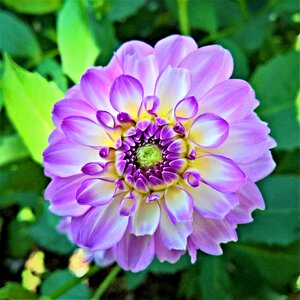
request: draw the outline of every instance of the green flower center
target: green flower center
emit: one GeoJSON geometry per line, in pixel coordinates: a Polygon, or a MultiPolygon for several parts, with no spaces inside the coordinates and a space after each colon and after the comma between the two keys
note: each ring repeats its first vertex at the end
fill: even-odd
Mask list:
{"type": "Polygon", "coordinates": [[[162,155],[161,150],[155,145],[151,144],[147,144],[144,146],[140,147],[137,151],[137,160],[139,164],[145,166],[149,166],[159,162],[162,161],[162,155]]]}

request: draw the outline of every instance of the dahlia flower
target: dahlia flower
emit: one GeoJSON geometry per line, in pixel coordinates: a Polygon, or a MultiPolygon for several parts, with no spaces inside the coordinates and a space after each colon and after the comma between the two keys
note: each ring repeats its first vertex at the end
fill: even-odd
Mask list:
{"type": "Polygon", "coordinates": [[[262,122],[253,111],[258,105],[254,91],[246,81],[230,78],[233,70],[233,59],[228,51],[217,45],[198,48],[194,40],[185,36],[172,35],[158,42],[154,48],[142,41],[131,41],[122,45],[106,67],[92,67],[82,76],[81,81],[69,90],[64,98],[56,103],[53,110],[53,121],[56,127],[49,139],[49,145],[43,154],[45,171],[52,180],[45,192],[45,198],[50,201],[50,211],[65,218],[60,228],[67,233],[73,242],[87,251],[97,264],[107,265],[115,261],[124,269],[135,272],[145,269],[155,256],[161,261],[175,262],[188,251],[192,262],[196,262],[197,250],[213,255],[219,255],[223,252],[219,244],[237,240],[236,227],[240,224],[252,221],[251,214],[254,209],[264,209],[264,202],[255,182],[269,174],[275,166],[269,149],[275,146],[274,140],[268,136],[270,131],[266,123],[262,122]]]}

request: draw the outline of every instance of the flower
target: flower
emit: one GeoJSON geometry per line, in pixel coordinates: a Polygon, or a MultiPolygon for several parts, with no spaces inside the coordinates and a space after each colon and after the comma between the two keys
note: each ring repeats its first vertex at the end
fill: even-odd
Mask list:
{"type": "Polygon", "coordinates": [[[196,262],[197,250],[213,255],[219,255],[223,252],[219,244],[237,240],[236,227],[240,224],[252,221],[251,214],[254,209],[264,209],[264,202],[255,182],[269,174],[275,166],[269,149],[275,146],[274,140],[268,136],[270,131],[266,123],[262,122],[253,111],[258,105],[254,91],[245,80],[229,79],[233,70],[233,61],[229,52],[220,46],[216,45],[199,48],[191,37],[172,35],[158,42],[154,48],[140,41],[133,41],[123,44],[106,67],[94,67],[87,70],[80,82],[68,91],[64,99],[56,103],[53,112],[53,121],[56,127],[49,139],[49,145],[44,154],[45,172],[52,180],[45,192],[45,198],[50,201],[50,211],[65,218],[60,228],[69,235],[73,242],[87,251],[98,264],[106,265],[116,261],[122,268],[136,272],[145,269],[156,256],[159,260],[174,263],[187,251],[191,257],[192,262],[196,262]]]}

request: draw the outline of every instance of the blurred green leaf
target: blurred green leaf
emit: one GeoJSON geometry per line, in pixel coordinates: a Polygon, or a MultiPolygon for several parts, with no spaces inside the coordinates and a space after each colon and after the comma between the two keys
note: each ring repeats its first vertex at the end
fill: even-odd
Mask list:
{"type": "Polygon", "coordinates": [[[69,254],[74,247],[64,234],[59,233],[56,228],[56,226],[59,222],[59,218],[53,214],[47,209],[46,203],[44,206],[43,213],[37,221],[37,222],[31,225],[29,229],[29,234],[32,239],[39,245],[44,248],[54,253],[61,254],[69,254]]]}
{"type": "Polygon", "coordinates": [[[74,82],[78,82],[85,71],[94,64],[95,60],[99,53],[99,51],[94,40],[88,23],[88,17],[87,10],[82,0],[66,0],[65,3],[58,16],[57,29],[57,34],[58,46],[62,62],[62,68],[65,74],[67,74],[74,82]]]}
{"type": "MultiPolygon", "coordinates": [[[[67,270],[58,270],[54,272],[49,274],[44,281],[41,286],[41,294],[47,296],[51,295],[54,291],[58,290],[61,287],[68,282],[73,280],[75,277],[70,271],[66,269],[67,270]]],[[[89,289],[84,283],[80,283],[68,290],[63,294],[57,298],[55,299],[60,300],[81,299],[79,300],[89,299],[91,293],[89,289]]]]}
{"type": "Polygon", "coordinates": [[[114,21],[121,21],[136,13],[141,7],[145,4],[146,0],[111,0],[107,3],[109,4],[109,9],[107,13],[107,16],[109,20],[114,21]]]}
{"type": "Polygon", "coordinates": [[[7,282],[4,287],[0,288],[0,299],[3,300],[25,300],[37,299],[37,296],[31,292],[23,288],[20,283],[14,282],[7,282]]]}
{"type": "Polygon", "coordinates": [[[299,132],[299,124],[297,123],[296,98],[299,90],[300,82],[299,71],[298,66],[300,54],[294,51],[289,52],[289,53],[277,55],[265,64],[258,67],[255,71],[251,78],[251,83],[256,91],[257,97],[261,102],[258,109],[258,113],[264,121],[268,122],[271,129],[271,135],[274,137],[278,144],[277,149],[290,150],[295,148],[300,145],[299,132]]]}
{"type": "Polygon", "coordinates": [[[42,77],[40,75],[31,73],[23,69],[16,64],[6,54],[5,59],[5,72],[3,78],[3,94],[6,108],[8,115],[35,161],[41,163],[42,159],[42,153],[47,145],[48,143],[48,137],[53,129],[53,125],[51,119],[51,113],[54,103],[58,100],[63,97],[62,91],[58,88],[54,82],[48,82],[42,77]]]}
{"type": "Polygon", "coordinates": [[[40,46],[36,37],[29,26],[15,16],[7,12],[0,11],[0,26],[1,30],[0,39],[0,51],[4,51],[8,52],[11,56],[31,58],[35,62],[39,62],[41,55],[41,51],[40,46]]]}
{"type": "Polygon", "coordinates": [[[61,5],[62,0],[9,0],[2,0],[2,2],[6,4],[6,5],[20,13],[29,14],[40,15],[56,11],[61,5]]]}
{"type": "Polygon", "coordinates": [[[184,269],[190,266],[190,257],[187,255],[185,255],[181,257],[179,261],[173,264],[166,262],[161,263],[155,258],[151,264],[148,268],[148,272],[149,271],[155,274],[166,273],[170,274],[174,274],[179,271],[184,269]]]}
{"type": "Polygon", "coordinates": [[[126,288],[126,289],[130,291],[135,289],[139,286],[146,281],[148,273],[148,272],[147,268],[146,270],[136,273],[129,272],[125,272],[126,288]]]}
{"type": "Polygon", "coordinates": [[[300,241],[285,247],[269,247],[261,245],[236,243],[230,247],[229,256],[238,261],[242,268],[244,263],[246,261],[255,266],[263,278],[269,282],[277,291],[284,291],[294,278],[300,274],[300,241]]]}
{"type": "Polygon", "coordinates": [[[39,64],[36,70],[39,73],[48,80],[51,80],[55,82],[61,90],[65,92],[67,89],[67,80],[65,76],[63,75],[62,70],[60,65],[56,60],[48,58],[44,59],[41,64],[39,64]]]}
{"type": "Polygon", "coordinates": [[[299,12],[299,2],[294,0],[271,0],[272,3],[275,4],[273,10],[280,14],[283,13],[295,13],[299,12]]]}
{"type": "Polygon", "coordinates": [[[262,181],[259,185],[266,203],[266,210],[256,212],[253,223],[240,226],[239,231],[240,240],[243,241],[259,242],[269,244],[286,245],[297,240],[300,236],[299,202],[299,194],[300,178],[297,176],[279,175],[277,176],[272,176],[262,181]]]}
{"type": "Polygon", "coordinates": [[[242,48],[238,43],[233,40],[229,38],[220,38],[216,40],[216,43],[221,45],[230,51],[233,57],[234,61],[234,71],[233,76],[234,78],[238,78],[247,79],[247,78],[249,74],[249,67],[248,58],[246,54],[242,48]]]}
{"type": "Polygon", "coordinates": [[[217,15],[218,22],[221,27],[226,27],[237,26],[235,25],[240,24],[244,21],[243,20],[238,4],[238,1],[228,0],[221,0],[223,1],[217,0],[213,0],[217,15]]]}
{"type": "Polygon", "coordinates": [[[17,134],[13,134],[15,135],[12,135],[0,137],[0,166],[4,165],[8,163],[23,159],[29,156],[29,153],[19,136],[17,134]]]}
{"type": "Polygon", "coordinates": [[[29,224],[25,222],[18,222],[18,221],[14,219],[9,223],[8,230],[8,243],[7,248],[8,254],[9,256],[18,257],[24,257],[30,252],[34,245],[33,241],[29,236],[28,232],[29,224]]]}

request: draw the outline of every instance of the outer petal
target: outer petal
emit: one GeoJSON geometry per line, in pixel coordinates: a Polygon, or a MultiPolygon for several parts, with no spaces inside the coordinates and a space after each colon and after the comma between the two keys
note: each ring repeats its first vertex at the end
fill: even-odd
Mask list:
{"type": "Polygon", "coordinates": [[[143,99],[143,88],[139,81],[132,77],[128,75],[122,75],[116,78],[111,89],[110,96],[110,101],[112,106],[116,111],[121,112],[128,112],[132,117],[136,118],[143,99]]]}
{"type": "Polygon", "coordinates": [[[230,211],[226,217],[226,220],[232,225],[248,223],[253,220],[251,214],[255,209],[264,209],[265,205],[261,194],[259,190],[255,184],[249,180],[246,183],[236,194],[239,200],[239,205],[235,207],[232,211],[230,211]]]}
{"type": "Polygon", "coordinates": [[[155,45],[154,50],[154,54],[159,64],[160,70],[164,70],[167,66],[177,67],[183,58],[189,54],[197,49],[197,45],[195,41],[191,38],[186,36],[173,35],[161,40],[155,45]]]}
{"type": "Polygon", "coordinates": [[[262,179],[268,175],[275,169],[276,165],[272,157],[271,151],[266,151],[263,155],[253,162],[252,162],[248,164],[240,164],[240,167],[245,173],[251,181],[256,182],[262,179]]]}
{"type": "Polygon", "coordinates": [[[162,242],[167,249],[182,250],[186,250],[187,238],[191,233],[193,229],[191,223],[187,222],[188,223],[179,223],[173,224],[165,209],[161,209],[161,218],[159,226],[159,232],[161,239],[162,242]]]}
{"type": "Polygon", "coordinates": [[[252,88],[246,81],[234,79],[230,79],[222,82],[217,85],[210,90],[204,97],[200,99],[199,106],[199,113],[213,113],[221,117],[226,120],[230,124],[238,122],[244,119],[258,106],[258,102],[255,98],[255,94],[252,88]]]}
{"type": "Polygon", "coordinates": [[[129,270],[133,272],[138,272],[146,268],[150,264],[153,259],[155,252],[154,240],[153,236],[140,236],[138,237],[132,234],[131,235],[128,230],[124,235],[120,242],[116,245],[115,254],[116,260],[121,267],[126,270],[129,270]]]}
{"type": "Polygon", "coordinates": [[[138,193],[137,204],[137,208],[130,220],[130,232],[137,236],[142,236],[148,234],[153,235],[159,223],[160,217],[160,208],[157,201],[151,202],[146,203],[144,196],[138,193]]]}
{"type": "Polygon", "coordinates": [[[71,116],[64,119],[62,123],[61,127],[66,136],[78,143],[88,146],[101,146],[113,145],[113,142],[104,129],[96,123],[86,118],[82,117],[71,116]]]}
{"type": "Polygon", "coordinates": [[[62,177],[65,177],[81,173],[81,168],[89,162],[96,161],[100,161],[99,155],[97,150],[88,147],[82,146],[66,139],[59,141],[59,143],[51,145],[44,151],[43,156],[43,164],[46,170],[50,172],[51,174],[62,177]]]}
{"type": "Polygon", "coordinates": [[[198,100],[208,91],[217,84],[225,80],[229,79],[232,73],[233,69],[233,60],[230,53],[226,50],[220,46],[206,46],[199,49],[191,53],[180,63],[179,67],[186,68],[191,71],[192,79],[191,89],[188,95],[195,96],[198,100]]]}
{"type": "Polygon", "coordinates": [[[114,257],[113,248],[109,248],[111,249],[97,251],[92,254],[96,264],[101,266],[106,267],[110,265],[114,262],[115,258],[114,257]]]}
{"type": "Polygon", "coordinates": [[[198,158],[194,161],[192,161],[191,166],[199,170],[202,180],[215,189],[221,192],[228,193],[234,192],[240,189],[244,185],[246,180],[246,176],[240,168],[231,160],[221,156],[211,155],[206,155],[198,158]]]}
{"type": "Polygon", "coordinates": [[[201,217],[196,211],[193,216],[193,232],[189,238],[193,243],[196,248],[201,250],[206,253],[213,255],[218,255],[222,254],[222,250],[219,243],[226,243],[230,241],[237,241],[237,236],[235,231],[232,227],[228,225],[226,221],[222,220],[216,220],[208,219],[201,217]]]}
{"type": "Polygon", "coordinates": [[[165,195],[165,205],[166,211],[167,211],[170,218],[174,224],[178,222],[188,222],[192,220],[193,206],[193,201],[192,197],[187,191],[182,188],[178,187],[171,187],[166,190],[165,195]]]}
{"type": "Polygon", "coordinates": [[[83,204],[95,206],[102,205],[104,205],[111,201],[115,193],[116,189],[115,183],[113,182],[106,181],[96,178],[92,178],[94,179],[88,179],[83,182],[77,192],[77,199],[78,203],[83,204]]]}
{"type": "Polygon", "coordinates": [[[56,127],[60,130],[61,130],[60,126],[64,118],[71,116],[79,116],[87,118],[93,121],[96,121],[96,112],[90,105],[85,102],[81,100],[73,99],[64,99],[62,100],[57,102],[54,106],[53,113],[52,111],[53,117],[53,121],[56,127]]]}
{"type": "Polygon", "coordinates": [[[164,116],[170,112],[174,108],[178,102],[186,96],[190,88],[191,80],[190,74],[187,69],[179,68],[173,68],[169,66],[160,76],[156,84],[155,90],[155,94],[160,100],[161,104],[159,116],[164,116]]]}
{"type": "Polygon", "coordinates": [[[83,181],[88,177],[84,175],[77,175],[75,176],[68,177],[66,178],[54,177],[50,183],[46,188],[44,198],[50,201],[49,209],[54,213],[60,216],[79,216],[85,213],[91,206],[85,205],[81,205],[77,203],[76,196],[76,192],[79,187],[83,181]]]}
{"type": "Polygon", "coordinates": [[[213,114],[208,113],[198,116],[195,120],[191,126],[188,137],[193,143],[200,147],[207,148],[214,148],[220,146],[226,139],[228,135],[229,130],[229,126],[227,122],[223,119],[213,114]]]}
{"type": "Polygon", "coordinates": [[[218,219],[222,219],[239,203],[236,195],[232,193],[231,194],[225,193],[220,192],[203,183],[202,183],[197,187],[186,187],[187,191],[192,195],[195,209],[205,218],[218,219]]]}
{"type": "Polygon", "coordinates": [[[87,247],[92,251],[96,251],[110,248],[118,242],[123,236],[128,224],[128,217],[122,216],[119,215],[119,199],[115,199],[108,204],[109,205],[93,207],[84,215],[79,217],[73,217],[71,223],[72,233],[72,237],[75,243],[83,247],[87,247]]]}

